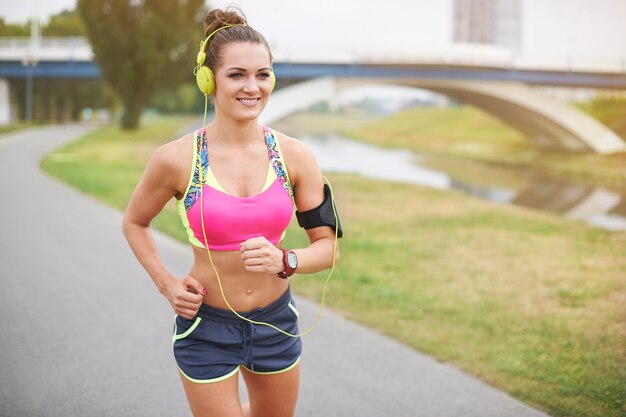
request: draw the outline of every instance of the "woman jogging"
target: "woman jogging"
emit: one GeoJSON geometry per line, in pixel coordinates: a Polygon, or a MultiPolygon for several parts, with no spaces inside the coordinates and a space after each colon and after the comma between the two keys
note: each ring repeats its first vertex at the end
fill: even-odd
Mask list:
{"type": "Polygon", "coordinates": [[[176,313],[173,340],[174,354],[193,416],[227,416],[280,417],[294,415],[299,390],[301,341],[298,336],[297,311],[290,292],[289,279],[295,273],[313,273],[329,268],[337,257],[335,229],[321,207],[328,207],[322,174],[312,153],[302,142],[260,124],[257,120],[267,103],[275,83],[270,49],[264,38],[248,24],[239,9],[215,9],[205,17],[205,39],[198,57],[198,86],[215,104],[215,120],[205,128],[162,145],[152,155],[125,211],[123,231],[135,255],[176,313]],[[187,276],[175,277],[162,264],[150,231],[150,223],[172,197],[176,203],[194,253],[194,261],[187,276]],[[282,248],[282,241],[294,211],[312,214],[303,220],[310,243],[302,248],[282,248]],[[242,406],[238,393],[238,373],[245,381],[250,401],[242,406]]]}

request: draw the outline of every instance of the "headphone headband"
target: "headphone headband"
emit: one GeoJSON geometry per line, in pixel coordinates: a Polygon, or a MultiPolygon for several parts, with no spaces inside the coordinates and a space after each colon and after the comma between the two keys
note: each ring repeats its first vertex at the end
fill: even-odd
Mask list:
{"type": "Polygon", "coordinates": [[[206,46],[211,38],[218,32],[224,29],[237,26],[247,26],[245,25],[226,25],[221,27],[220,27],[209,34],[204,41],[202,41],[200,46],[200,50],[197,57],[197,64],[199,65],[203,65],[206,59],[206,54],[205,50],[206,46]]]}

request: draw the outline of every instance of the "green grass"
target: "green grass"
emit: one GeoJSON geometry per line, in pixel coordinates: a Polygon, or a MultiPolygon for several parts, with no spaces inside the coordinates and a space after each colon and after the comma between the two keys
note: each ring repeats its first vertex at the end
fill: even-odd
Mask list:
{"type": "MultiPolygon", "coordinates": [[[[359,321],[443,361],[449,362],[526,402],[544,409],[554,416],[619,416],[626,397],[625,339],[626,331],[626,233],[611,233],[543,214],[515,207],[495,205],[456,194],[409,186],[335,175],[332,179],[338,196],[346,233],[342,246],[341,265],[329,289],[330,304],[350,318],[359,321]]],[[[295,289],[319,300],[322,273],[315,277],[299,277],[295,289]]],[[[301,245],[306,241],[293,239],[287,245],[301,245]]]]}
{"type": "MultiPolygon", "coordinates": [[[[119,209],[124,210],[152,152],[158,146],[178,137],[180,129],[188,119],[184,117],[165,117],[149,122],[145,121],[141,129],[129,132],[112,125],[93,131],[80,140],[57,149],[42,160],[41,165],[46,172],[71,184],[83,192],[93,195],[110,205],[119,209]]],[[[154,220],[155,227],[181,240],[185,239],[186,233],[177,224],[180,220],[172,201],[154,220]]]]}
{"type": "MultiPolygon", "coordinates": [[[[579,223],[513,206],[502,206],[454,193],[342,175],[331,175],[346,235],[340,242],[342,258],[328,289],[327,301],[331,307],[351,318],[470,373],[520,399],[555,416],[616,417],[625,415],[626,387],[626,233],[603,231],[579,223]]],[[[182,120],[168,119],[153,123],[130,135],[112,127],[90,133],[85,139],[50,154],[42,164],[47,171],[121,209],[125,207],[149,155],[156,146],[175,137],[182,120]]],[[[297,276],[292,280],[294,291],[319,301],[324,273],[297,276]]],[[[154,225],[184,242],[185,235],[172,207],[166,209],[154,225]]],[[[285,246],[294,247],[306,245],[306,235],[292,223],[285,246]]]]}
{"type": "Polygon", "coordinates": [[[626,141],[626,96],[598,96],[588,102],[578,104],[577,107],[589,114],[614,131],[626,141]]]}
{"type": "Polygon", "coordinates": [[[29,124],[25,122],[16,122],[18,123],[14,123],[7,125],[0,125],[0,139],[4,138],[6,134],[11,133],[30,127],[36,126],[38,124],[34,123],[29,124]]]}
{"type": "Polygon", "coordinates": [[[435,154],[450,155],[461,157],[478,157],[496,160],[520,160],[531,157],[534,152],[534,147],[523,135],[503,124],[485,112],[470,106],[462,106],[447,108],[410,108],[388,117],[364,124],[343,132],[349,136],[376,144],[394,148],[407,149],[435,154]]]}

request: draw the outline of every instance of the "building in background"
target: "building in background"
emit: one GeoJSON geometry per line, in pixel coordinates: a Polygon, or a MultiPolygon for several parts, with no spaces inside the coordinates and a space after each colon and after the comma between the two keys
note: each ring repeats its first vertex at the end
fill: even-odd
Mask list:
{"type": "Polygon", "coordinates": [[[454,0],[453,15],[453,38],[454,42],[491,44],[506,47],[516,52],[521,49],[521,30],[522,0],[454,0]]]}

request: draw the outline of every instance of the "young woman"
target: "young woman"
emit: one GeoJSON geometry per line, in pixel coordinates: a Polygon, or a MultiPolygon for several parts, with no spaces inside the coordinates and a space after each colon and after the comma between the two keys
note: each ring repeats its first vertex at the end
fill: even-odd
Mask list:
{"type": "Polygon", "coordinates": [[[295,271],[307,274],[331,267],[335,240],[334,229],[325,225],[306,229],[311,244],[303,248],[282,249],[282,240],[295,208],[300,212],[318,209],[325,199],[322,175],[312,152],[301,142],[259,124],[257,119],[266,105],[273,87],[272,56],[266,40],[248,25],[242,13],[236,9],[210,11],[205,20],[205,59],[199,59],[198,70],[204,65],[212,71],[213,80],[209,92],[215,106],[215,120],[203,130],[191,133],[160,147],[153,153],[124,215],[123,231],[135,255],[176,313],[173,348],[184,388],[194,416],[238,416],[271,417],[293,416],[299,389],[301,339],[287,335],[269,326],[251,323],[234,314],[230,307],[251,321],[268,323],[294,336],[298,333],[297,312],[289,290],[289,278],[295,271]],[[188,233],[195,259],[187,276],[175,278],[161,263],[150,230],[150,223],[172,197],[176,198],[181,220],[188,233]],[[242,374],[251,401],[242,406],[238,394],[238,373],[242,374]]]}

